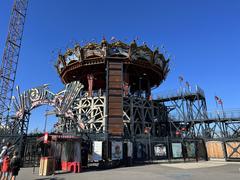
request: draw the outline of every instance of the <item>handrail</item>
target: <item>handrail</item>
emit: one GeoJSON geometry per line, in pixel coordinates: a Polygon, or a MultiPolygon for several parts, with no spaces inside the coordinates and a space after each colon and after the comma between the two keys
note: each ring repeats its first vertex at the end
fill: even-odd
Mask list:
{"type": "Polygon", "coordinates": [[[193,95],[199,94],[200,95],[204,97],[205,97],[205,93],[204,93],[203,89],[202,89],[198,86],[196,84],[195,88],[187,87],[180,87],[179,89],[175,89],[163,92],[160,92],[158,96],[158,99],[165,99],[169,98],[170,99],[174,97],[184,96],[193,95]]]}
{"type": "Polygon", "coordinates": [[[211,119],[230,119],[239,118],[240,120],[240,109],[236,109],[234,110],[225,110],[227,111],[223,110],[224,111],[220,110],[222,111],[217,110],[208,112],[208,118],[211,119]]]}
{"type": "MultiPolygon", "coordinates": [[[[213,120],[230,119],[228,120],[235,119],[239,119],[240,121],[240,109],[234,109],[234,110],[218,111],[220,110],[211,111],[207,112],[205,118],[199,119],[196,120],[213,120]]],[[[169,119],[173,121],[184,121],[184,119],[180,114],[176,113],[174,114],[169,114],[169,119]]],[[[190,121],[194,119],[192,119],[187,119],[187,121],[190,121]]]]}

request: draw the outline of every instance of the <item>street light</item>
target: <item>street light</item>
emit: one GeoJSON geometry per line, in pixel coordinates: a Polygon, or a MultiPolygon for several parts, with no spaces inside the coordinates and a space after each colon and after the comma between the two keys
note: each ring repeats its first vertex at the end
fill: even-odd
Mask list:
{"type": "Polygon", "coordinates": [[[144,133],[147,134],[148,134],[148,138],[149,148],[149,159],[152,160],[151,151],[152,153],[151,148],[151,127],[145,127],[144,129],[144,133]]]}

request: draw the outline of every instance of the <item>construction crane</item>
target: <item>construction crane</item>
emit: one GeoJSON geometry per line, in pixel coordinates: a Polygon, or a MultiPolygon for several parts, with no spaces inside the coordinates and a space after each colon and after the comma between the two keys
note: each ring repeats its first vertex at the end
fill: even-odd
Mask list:
{"type": "Polygon", "coordinates": [[[9,128],[9,113],[11,104],[11,100],[13,92],[14,85],[18,63],[19,55],[21,46],[22,38],[24,27],[26,15],[28,3],[28,0],[14,0],[14,2],[12,10],[8,29],[8,33],[5,46],[1,64],[0,65],[0,122],[1,126],[0,127],[1,133],[6,132],[6,128],[9,128]]]}

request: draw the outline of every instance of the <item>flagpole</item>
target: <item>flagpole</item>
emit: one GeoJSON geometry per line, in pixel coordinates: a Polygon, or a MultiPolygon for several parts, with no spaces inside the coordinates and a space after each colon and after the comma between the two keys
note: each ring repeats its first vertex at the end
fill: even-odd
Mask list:
{"type": "Polygon", "coordinates": [[[223,106],[223,101],[221,99],[221,108],[223,116],[223,118],[225,118],[225,114],[223,106]]]}
{"type": "Polygon", "coordinates": [[[217,115],[219,117],[218,104],[218,95],[217,97],[215,93],[214,100],[215,98],[216,107],[217,111],[216,109],[217,115]]]}
{"type": "Polygon", "coordinates": [[[180,90],[180,95],[182,95],[183,91],[182,84],[183,80],[184,80],[182,76],[177,77],[179,78],[180,90]]]}

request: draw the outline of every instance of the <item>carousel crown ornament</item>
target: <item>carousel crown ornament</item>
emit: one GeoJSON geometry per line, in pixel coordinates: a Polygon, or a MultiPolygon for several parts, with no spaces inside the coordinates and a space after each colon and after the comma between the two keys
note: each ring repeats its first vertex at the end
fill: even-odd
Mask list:
{"type": "Polygon", "coordinates": [[[142,68],[143,73],[149,72],[147,73],[153,75],[154,79],[151,78],[151,85],[160,85],[163,80],[165,80],[167,75],[169,71],[169,59],[166,59],[164,55],[158,49],[152,50],[145,43],[139,47],[134,39],[130,44],[124,43],[116,39],[110,43],[108,43],[104,36],[100,44],[95,43],[91,42],[82,47],[77,43],[74,48],[68,50],[63,54],[59,54],[57,62],[55,66],[60,77],[63,83],[68,83],[75,80],[82,80],[82,75],[83,77],[85,72],[90,66],[94,68],[98,66],[98,71],[101,71],[101,65],[105,64],[108,58],[124,58],[124,66],[138,67],[142,68]]]}

